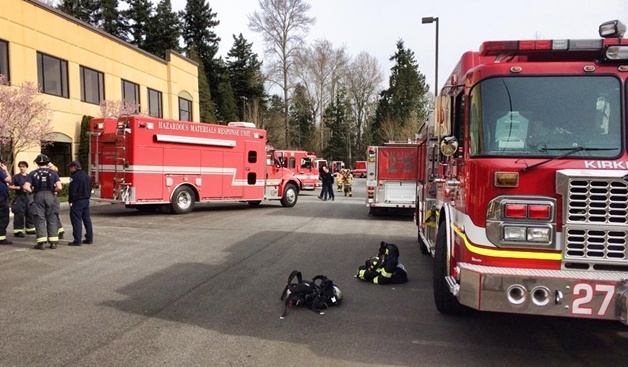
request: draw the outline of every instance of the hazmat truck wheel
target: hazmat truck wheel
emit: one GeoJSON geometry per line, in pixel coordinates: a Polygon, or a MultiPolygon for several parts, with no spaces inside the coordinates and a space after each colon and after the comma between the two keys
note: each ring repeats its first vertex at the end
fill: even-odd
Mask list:
{"type": "Polygon", "coordinates": [[[280,201],[283,207],[292,207],[296,204],[298,197],[298,192],[296,186],[293,184],[287,184],[284,190],[284,194],[280,201]]]}
{"type": "Polygon", "coordinates": [[[174,194],[171,200],[171,207],[174,212],[178,214],[185,214],[190,212],[193,210],[195,202],[195,196],[191,189],[187,186],[181,186],[175,190],[174,194]]]}
{"type": "Polygon", "coordinates": [[[450,315],[458,315],[466,313],[469,309],[461,305],[456,298],[450,291],[445,278],[451,274],[449,266],[447,262],[448,256],[446,233],[447,229],[445,223],[440,223],[438,230],[438,235],[436,243],[434,258],[433,285],[434,296],[435,304],[439,312],[450,315]]]}

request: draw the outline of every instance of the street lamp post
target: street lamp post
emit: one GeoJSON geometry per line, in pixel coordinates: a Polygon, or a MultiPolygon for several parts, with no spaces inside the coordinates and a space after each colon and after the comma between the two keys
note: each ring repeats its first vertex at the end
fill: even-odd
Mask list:
{"type": "Polygon", "coordinates": [[[439,17],[422,17],[422,24],[428,24],[435,23],[436,28],[435,37],[435,77],[434,94],[435,98],[438,94],[438,67],[439,45],[439,17]]]}

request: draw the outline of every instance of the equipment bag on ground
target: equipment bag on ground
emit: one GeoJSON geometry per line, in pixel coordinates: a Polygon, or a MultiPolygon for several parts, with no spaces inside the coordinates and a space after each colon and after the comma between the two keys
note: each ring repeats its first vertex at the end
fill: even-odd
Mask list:
{"type": "Polygon", "coordinates": [[[284,310],[281,319],[285,318],[288,309],[296,306],[303,305],[315,312],[324,315],[323,310],[335,305],[339,305],[342,301],[342,294],[339,288],[333,284],[332,280],[323,275],[317,275],[311,280],[303,280],[302,275],[300,271],[295,270],[289,275],[288,280],[280,299],[285,301],[284,310]]]}

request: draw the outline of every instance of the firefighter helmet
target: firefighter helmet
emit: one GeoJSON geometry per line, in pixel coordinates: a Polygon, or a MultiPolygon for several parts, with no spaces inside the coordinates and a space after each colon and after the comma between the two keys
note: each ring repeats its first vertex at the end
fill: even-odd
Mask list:
{"type": "Polygon", "coordinates": [[[46,165],[51,162],[48,156],[44,154],[39,154],[33,162],[39,165],[46,165]]]}

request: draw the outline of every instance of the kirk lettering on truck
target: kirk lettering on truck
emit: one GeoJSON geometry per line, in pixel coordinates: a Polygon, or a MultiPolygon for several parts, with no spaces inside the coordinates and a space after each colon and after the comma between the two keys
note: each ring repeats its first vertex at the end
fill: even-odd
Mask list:
{"type": "Polygon", "coordinates": [[[173,212],[181,214],[190,212],[197,203],[221,202],[247,203],[251,206],[257,206],[265,200],[278,200],[285,208],[296,205],[299,191],[303,188],[302,182],[291,171],[280,165],[274,149],[268,149],[265,130],[256,128],[252,122],[233,122],[226,126],[222,125],[158,119],[140,116],[126,116],[118,119],[93,119],[90,124],[90,170],[95,190],[93,197],[99,200],[123,204],[127,207],[145,211],[173,212]]]}
{"type": "Polygon", "coordinates": [[[623,38],[626,28],[619,20],[601,24],[598,39],[485,41],[477,51],[465,52],[435,99],[434,124],[423,130],[417,145],[416,207],[414,217],[420,251],[433,257],[432,279],[435,306],[441,313],[462,315],[470,308],[482,311],[615,320],[628,324],[628,177],[626,73],[628,62],[628,40],[623,38]]]}

